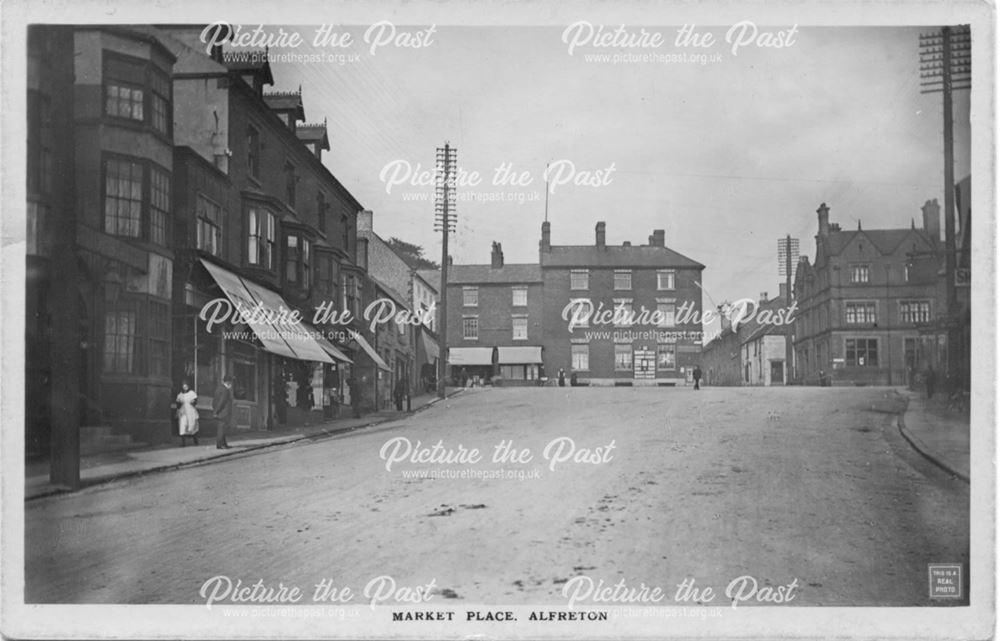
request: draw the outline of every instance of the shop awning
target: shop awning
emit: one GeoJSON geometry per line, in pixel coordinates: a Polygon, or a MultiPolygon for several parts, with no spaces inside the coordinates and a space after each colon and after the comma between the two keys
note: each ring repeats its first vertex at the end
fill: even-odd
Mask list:
{"type": "Polygon", "coordinates": [[[517,346],[515,347],[498,347],[498,360],[499,364],[542,364],[541,351],[541,346],[517,346]]]}
{"type": "MultiPolygon", "coordinates": [[[[317,332],[313,334],[316,341],[324,351],[336,360],[347,363],[353,363],[353,361],[342,352],[337,346],[317,332]]],[[[314,328],[306,324],[307,328],[315,332],[314,328]]]]}
{"type": "Polygon", "coordinates": [[[310,333],[301,323],[297,324],[274,322],[267,317],[277,315],[282,309],[287,310],[291,309],[279,294],[259,286],[205,260],[201,259],[203,265],[232,304],[247,309],[254,309],[259,303],[264,313],[259,315],[248,313],[247,323],[266,351],[283,357],[309,361],[332,363],[333,359],[320,346],[310,333]]]}
{"type": "Polygon", "coordinates": [[[429,361],[440,358],[440,350],[436,341],[426,332],[421,332],[422,339],[426,354],[429,361]]]}
{"type": "Polygon", "coordinates": [[[448,350],[448,362],[452,365],[493,365],[493,348],[487,347],[455,347],[448,350]]]}
{"type": "Polygon", "coordinates": [[[352,338],[358,345],[373,361],[377,367],[386,371],[391,371],[390,367],[385,362],[361,334],[355,331],[349,331],[352,338]]]}

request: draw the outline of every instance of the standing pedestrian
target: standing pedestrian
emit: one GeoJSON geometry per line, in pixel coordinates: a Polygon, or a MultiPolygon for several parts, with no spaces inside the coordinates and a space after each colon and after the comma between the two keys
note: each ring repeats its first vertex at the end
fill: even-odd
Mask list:
{"type": "Polygon", "coordinates": [[[195,445],[199,445],[198,439],[199,423],[199,414],[196,408],[197,396],[196,392],[189,387],[187,381],[183,381],[181,387],[181,391],[176,398],[178,426],[182,447],[186,447],[186,437],[191,436],[195,445]]]}
{"type": "Polygon", "coordinates": [[[213,409],[218,422],[216,445],[217,449],[230,449],[225,435],[234,427],[235,418],[232,389],[233,379],[231,375],[225,375],[221,384],[217,387],[213,400],[213,409]]]}
{"type": "Polygon", "coordinates": [[[360,409],[361,405],[361,388],[356,378],[352,376],[348,380],[348,389],[350,396],[350,402],[354,418],[361,418],[361,413],[360,409]]]}
{"type": "Polygon", "coordinates": [[[561,367],[558,373],[558,384],[560,387],[564,387],[566,382],[565,379],[565,370],[561,367]]]}
{"type": "Polygon", "coordinates": [[[697,364],[694,369],[692,374],[694,382],[694,390],[700,390],[700,380],[702,376],[702,371],[697,364]]]}
{"type": "Polygon", "coordinates": [[[400,376],[396,381],[393,391],[393,397],[397,411],[402,411],[404,395],[404,386],[403,377],[400,376]]]}
{"type": "Polygon", "coordinates": [[[928,369],[925,378],[926,391],[928,400],[932,398],[934,394],[937,379],[937,375],[932,366],[928,366],[928,369]]]}

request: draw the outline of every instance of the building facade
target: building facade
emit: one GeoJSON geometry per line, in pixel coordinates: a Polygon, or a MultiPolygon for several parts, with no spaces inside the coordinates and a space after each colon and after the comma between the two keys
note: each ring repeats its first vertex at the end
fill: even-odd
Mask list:
{"type": "Polygon", "coordinates": [[[594,245],[564,246],[551,244],[551,223],[542,223],[540,257],[544,294],[544,321],[545,369],[551,375],[563,369],[568,377],[575,374],[578,383],[596,385],[673,385],[685,383],[700,359],[702,332],[701,276],[703,265],[667,247],[663,230],[655,230],[645,245],[632,246],[628,241],[617,247],[606,244],[606,223],[596,223],[594,245]]]}
{"type": "Polygon", "coordinates": [[[938,273],[940,259],[914,260],[920,256],[938,257],[940,249],[940,209],[935,201],[929,201],[922,207],[923,227],[881,230],[863,230],[859,221],[857,230],[845,231],[829,220],[829,209],[824,203],[818,210],[818,229],[814,262],[802,256],[795,275],[795,298],[798,309],[795,325],[796,378],[804,384],[858,385],[862,384],[905,385],[926,365],[920,357],[920,328],[944,312],[938,273]]]}
{"type": "Polygon", "coordinates": [[[497,382],[506,385],[537,384],[543,375],[543,296],[541,271],[536,264],[505,264],[501,243],[493,242],[490,264],[452,265],[448,271],[448,285],[449,291],[446,315],[448,326],[448,363],[451,380],[459,384],[473,380],[497,382]]]}

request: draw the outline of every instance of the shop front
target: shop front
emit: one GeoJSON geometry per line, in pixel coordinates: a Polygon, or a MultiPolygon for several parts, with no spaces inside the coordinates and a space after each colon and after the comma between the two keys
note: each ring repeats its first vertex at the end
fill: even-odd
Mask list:
{"type": "Polygon", "coordinates": [[[497,359],[500,379],[503,385],[535,385],[542,375],[542,346],[513,346],[511,347],[499,347],[497,359]]]}
{"type": "Polygon", "coordinates": [[[462,386],[490,383],[496,371],[497,349],[492,347],[454,347],[448,349],[448,364],[450,368],[450,378],[453,385],[462,386]]]}

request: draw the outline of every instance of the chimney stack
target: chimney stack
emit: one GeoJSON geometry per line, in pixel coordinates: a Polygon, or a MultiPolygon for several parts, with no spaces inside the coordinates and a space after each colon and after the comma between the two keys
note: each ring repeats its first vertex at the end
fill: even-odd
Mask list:
{"type": "Polygon", "coordinates": [[[370,210],[362,210],[358,213],[357,220],[357,232],[373,232],[373,212],[370,210]]]}
{"type": "Polygon", "coordinates": [[[503,267],[504,261],[501,243],[495,241],[492,243],[491,262],[491,268],[498,269],[503,267]]]}
{"type": "Polygon", "coordinates": [[[546,221],[542,223],[541,234],[541,239],[539,245],[541,251],[547,251],[551,249],[551,226],[550,222],[546,221]]]}
{"type": "Polygon", "coordinates": [[[650,238],[650,245],[656,247],[665,247],[665,230],[661,229],[653,230],[653,234],[650,238]]]}
{"type": "Polygon", "coordinates": [[[938,244],[941,240],[940,223],[940,208],[937,199],[926,201],[922,208],[923,218],[923,225],[925,232],[929,235],[931,240],[934,244],[938,244]]]}
{"type": "Polygon", "coordinates": [[[766,291],[764,292],[760,292],[759,297],[759,303],[763,304],[764,303],[768,302],[768,295],[766,291]]]}
{"type": "Polygon", "coordinates": [[[604,248],[606,245],[606,225],[604,221],[601,221],[596,224],[595,230],[596,242],[596,246],[599,248],[604,248]]]}
{"type": "Polygon", "coordinates": [[[822,237],[826,237],[829,233],[830,229],[829,224],[829,207],[823,202],[817,210],[819,226],[819,235],[822,237]]]}

